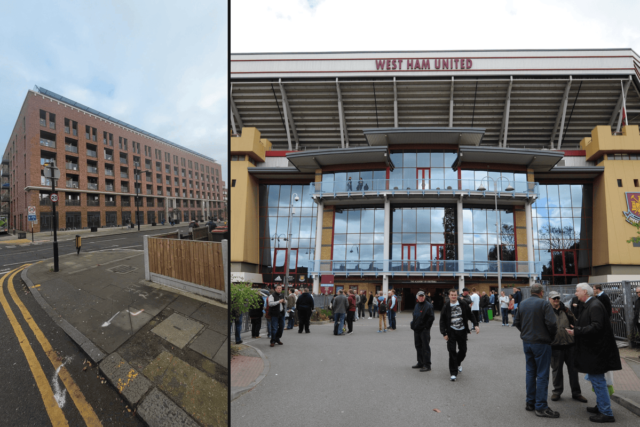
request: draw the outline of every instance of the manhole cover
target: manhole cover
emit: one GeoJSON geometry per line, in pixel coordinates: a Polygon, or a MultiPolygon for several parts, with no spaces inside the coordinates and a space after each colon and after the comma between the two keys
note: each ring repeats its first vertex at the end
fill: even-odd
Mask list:
{"type": "Polygon", "coordinates": [[[137,270],[137,268],[127,265],[120,265],[107,270],[118,274],[126,274],[137,270]]]}

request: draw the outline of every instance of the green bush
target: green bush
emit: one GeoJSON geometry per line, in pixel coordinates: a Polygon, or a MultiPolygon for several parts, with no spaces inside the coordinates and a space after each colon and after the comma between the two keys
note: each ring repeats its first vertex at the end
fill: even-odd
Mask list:
{"type": "Polygon", "coordinates": [[[252,283],[244,282],[238,283],[231,283],[231,322],[235,321],[235,317],[246,313],[253,308],[258,308],[262,306],[262,299],[256,289],[252,288],[252,283]]]}

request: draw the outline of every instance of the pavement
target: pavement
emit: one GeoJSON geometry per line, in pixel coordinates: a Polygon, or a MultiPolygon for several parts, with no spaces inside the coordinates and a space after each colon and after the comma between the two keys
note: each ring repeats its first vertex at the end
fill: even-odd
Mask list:
{"type": "MultiPolygon", "coordinates": [[[[499,319],[480,326],[480,335],[473,333],[469,337],[467,359],[462,363],[463,371],[456,382],[450,382],[446,344],[438,329],[439,311],[431,336],[432,372],[421,373],[410,367],[417,362],[412,333],[409,327],[411,313],[398,313],[396,332],[378,333],[378,319],[362,319],[354,324],[354,334],[345,336],[333,336],[333,324],[311,325],[311,334],[298,334],[296,328],[284,332],[282,339],[284,345],[271,348],[264,333],[259,340],[243,336],[243,345],[232,345],[231,376],[231,426],[262,425],[266,419],[278,420],[278,426],[371,425],[503,426],[536,427],[543,425],[582,426],[589,422],[586,407],[595,405],[595,396],[589,383],[580,375],[581,392],[589,400],[586,404],[571,400],[567,383],[561,399],[556,402],[550,400],[552,386],[549,390],[549,406],[560,413],[561,420],[538,418],[534,413],[525,411],[525,360],[518,330],[511,327],[502,327],[499,319]],[[239,375],[238,368],[251,370],[251,375],[239,375]],[[259,358],[264,364],[261,372],[259,358]]],[[[612,398],[612,407],[618,426],[640,426],[640,418],[612,398]]],[[[622,383],[622,377],[630,379],[631,371],[622,371],[614,374],[615,395],[631,397],[635,391],[621,389],[634,387],[633,383],[622,383]]],[[[632,361],[622,358],[630,366],[632,361]]],[[[638,371],[632,369],[637,379],[638,371]]]]}
{"type": "Polygon", "coordinates": [[[168,288],[144,280],[144,261],[143,250],[118,249],[60,256],[60,272],[53,273],[53,261],[47,260],[33,265],[23,272],[22,277],[37,302],[75,342],[92,362],[97,364],[105,380],[112,385],[141,419],[149,426],[215,426],[228,424],[228,318],[226,305],[213,300],[168,288]]]}

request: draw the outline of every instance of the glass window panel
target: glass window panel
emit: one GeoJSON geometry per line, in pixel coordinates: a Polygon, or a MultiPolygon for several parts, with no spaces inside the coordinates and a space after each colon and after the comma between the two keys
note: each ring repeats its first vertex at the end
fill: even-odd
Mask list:
{"type": "Polygon", "coordinates": [[[286,237],[288,221],[288,217],[284,216],[280,216],[282,217],[278,217],[277,227],[276,231],[279,236],[280,234],[282,238],[286,237]]]}
{"type": "Polygon", "coordinates": [[[281,217],[288,217],[289,215],[290,209],[287,207],[279,207],[277,210],[277,215],[281,217]]]}
{"type": "Polygon", "coordinates": [[[346,245],[334,245],[333,250],[333,259],[338,260],[345,260],[346,258],[346,245]]]}
{"type": "Polygon", "coordinates": [[[571,194],[572,206],[573,208],[577,208],[582,207],[583,191],[583,186],[581,185],[571,185],[571,194]]]}
{"type": "Polygon", "coordinates": [[[391,163],[392,162],[396,169],[398,168],[402,168],[403,166],[403,162],[402,157],[403,159],[403,153],[401,152],[395,152],[390,154],[391,163]]]}
{"type": "Polygon", "coordinates": [[[501,188],[504,189],[510,184],[511,185],[515,188],[514,182],[515,183],[514,177],[514,173],[508,172],[501,172],[501,176],[502,178],[506,178],[509,182],[508,182],[504,179],[500,179],[501,183],[501,188]]]}
{"type": "Polygon", "coordinates": [[[405,152],[403,155],[403,166],[401,167],[405,168],[416,167],[416,153],[414,152],[405,152]]]}
{"type": "Polygon", "coordinates": [[[291,219],[291,223],[290,232],[292,236],[296,238],[299,237],[300,225],[300,218],[294,215],[291,219]]]}
{"type": "Polygon", "coordinates": [[[370,189],[375,190],[381,190],[386,189],[386,170],[383,170],[379,171],[374,171],[373,174],[373,186],[370,185],[370,189]]]}
{"type": "Polygon", "coordinates": [[[413,189],[417,188],[416,168],[404,168],[403,171],[403,176],[402,189],[413,189]]]}
{"type": "Polygon", "coordinates": [[[416,209],[409,209],[405,208],[403,211],[402,232],[407,233],[416,233],[416,222],[417,220],[416,209]]]}
{"type": "Polygon", "coordinates": [[[487,244],[487,234],[474,234],[474,244],[487,244]]]}
{"type": "Polygon", "coordinates": [[[382,260],[385,259],[384,252],[384,245],[374,245],[374,259],[378,260],[382,260]]]}
{"type": "Polygon", "coordinates": [[[348,221],[347,232],[350,233],[360,233],[360,223],[361,211],[359,210],[349,210],[348,213],[348,221]]]}
{"type": "Polygon", "coordinates": [[[402,248],[401,244],[395,244],[391,245],[392,254],[392,258],[390,259],[402,259],[402,248]]]}
{"type": "Polygon", "coordinates": [[[361,213],[361,233],[372,233],[374,230],[374,210],[370,209],[364,209],[361,213]]]}
{"type": "Polygon", "coordinates": [[[385,214],[384,209],[376,209],[375,212],[375,224],[374,231],[377,233],[384,233],[384,216],[385,214]]]}
{"type": "Polygon", "coordinates": [[[292,237],[291,242],[290,248],[298,248],[299,246],[299,239],[295,238],[292,237]]]}
{"type": "Polygon", "coordinates": [[[573,218],[562,218],[561,221],[563,234],[563,238],[566,239],[573,239],[574,237],[573,220],[573,218]]]}
{"type": "Polygon", "coordinates": [[[445,187],[443,188],[450,189],[448,188],[454,189],[458,189],[458,172],[453,170],[450,168],[446,168],[444,169],[445,173],[445,187]]]}
{"type": "Polygon", "coordinates": [[[497,234],[486,234],[488,235],[483,235],[481,236],[486,236],[486,243],[489,244],[497,244],[497,234]]]}
{"type": "Polygon", "coordinates": [[[547,189],[545,185],[540,185],[539,188],[539,196],[535,204],[538,208],[544,208],[548,206],[547,203],[547,189]]]}
{"type": "Polygon", "coordinates": [[[305,210],[314,206],[313,201],[311,197],[311,186],[309,185],[304,185],[302,189],[302,195],[301,199],[303,208],[305,208],[305,210]]]}
{"type": "Polygon", "coordinates": [[[475,245],[473,246],[474,252],[474,258],[472,258],[476,261],[487,261],[488,259],[488,249],[486,245],[475,245]]]}
{"type": "Polygon", "coordinates": [[[347,221],[348,211],[344,211],[340,212],[336,211],[335,216],[335,221],[334,232],[337,233],[346,233],[347,231],[347,221]]]}
{"type": "Polygon", "coordinates": [[[474,242],[474,235],[471,233],[464,233],[463,236],[463,242],[466,244],[473,244],[474,242]]]}
{"type": "Polygon", "coordinates": [[[360,234],[347,234],[347,244],[356,244],[360,243],[360,234]]]}
{"type": "Polygon", "coordinates": [[[445,243],[444,234],[440,233],[431,233],[431,244],[440,244],[445,243]]]}
{"type": "Polygon", "coordinates": [[[430,208],[431,216],[431,229],[432,233],[435,232],[440,232],[440,233],[444,232],[444,208],[430,208]]]}
{"type": "Polygon", "coordinates": [[[441,168],[445,167],[444,160],[444,153],[440,152],[432,152],[431,155],[431,167],[434,167],[441,168]]]}
{"type": "Polygon", "coordinates": [[[268,193],[268,206],[271,207],[276,207],[278,206],[279,194],[280,186],[274,185],[269,185],[268,188],[269,188],[268,193]]]}
{"type": "Polygon", "coordinates": [[[569,208],[560,208],[560,216],[563,217],[572,217],[573,215],[573,209],[569,208]]]}
{"type": "Polygon", "coordinates": [[[580,239],[584,236],[581,235],[581,223],[582,219],[580,218],[575,218],[573,219],[574,229],[574,234],[576,239],[580,239]]]}
{"type": "Polygon", "coordinates": [[[428,152],[421,152],[417,153],[417,167],[421,167],[426,168],[430,167],[430,153],[428,152]]]}
{"type": "Polygon", "coordinates": [[[461,170],[461,188],[464,189],[473,189],[475,190],[478,186],[475,182],[475,176],[474,171],[465,170],[461,170]]]}
{"type": "Polygon", "coordinates": [[[268,208],[268,210],[267,212],[269,216],[278,216],[278,214],[279,208],[268,208]]]}
{"type": "Polygon", "coordinates": [[[445,158],[444,159],[444,166],[447,168],[451,168],[457,157],[457,153],[453,152],[447,152],[449,153],[444,153],[445,158]]]}
{"type": "Polygon", "coordinates": [[[402,236],[402,243],[405,244],[415,244],[416,242],[416,236],[418,236],[414,233],[403,233],[402,236]]]}
{"type": "MultiPolygon", "coordinates": [[[[511,227],[510,229],[512,230],[514,225],[514,213],[510,211],[500,211],[501,215],[500,214],[501,223],[505,225],[507,225],[511,227]]],[[[502,229],[504,233],[504,228],[502,228],[502,229]]]]}
{"type": "Polygon", "coordinates": [[[547,198],[548,196],[547,202],[549,207],[559,207],[559,194],[558,185],[548,185],[547,188],[547,198]]]}
{"type": "Polygon", "coordinates": [[[360,248],[360,255],[359,259],[364,260],[372,260],[373,258],[373,245],[361,245],[360,248]]]}
{"type": "Polygon", "coordinates": [[[514,180],[517,182],[527,182],[527,174],[523,173],[514,173],[514,180]]]}
{"type": "Polygon", "coordinates": [[[571,187],[568,185],[559,185],[558,188],[559,192],[560,206],[563,207],[571,207],[571,187]]]}
{"type": "Polygon", "coordinates": [[[300,221],[300,226],[299,237],[302,238],[310,238],[311,236],[311,217],[303,217],[299,219],[300,221]]]}
{"type": "Polygon", "coordinates": [[[389,172],[389,188],[392,189],[401,189],[402,187],[402,169],[400,168],[395,168],[394,170],[389,172]]]}
{"type": "Polygon", "coordinates": [[[311,238],[314,239],[315,239],[316,232],[317,226],[317,221],[316,217],[312,217],[311,226],[311,238]]]}
{"type": "Polygon", "coordinates": [[[417,243],[422,244],[426,244],[430,243],[430,233],[417,233],[416,235],[417,243]]]}
{"type": "Polygon", "coordinates": [[[392,243],[401,243],[402,241],[402,233],[393,233],[392,236],[392,243]]]}
{"type": "Polygon", "coordinates": [[[374,234],[374,243],[384,243],[384,234],[374,234]]]}
{"type": "Polygon", "coordinates": [[[473,215],[474,233],[487,233],[487,211],[482,209],[473,209],[473,215]]]}
{"type": "Polygon", "coordinates": [[[348,243],[347,247],[346,258],[348,260],[355,260],[359,259],[359,253],[360,249],[359,245],[349,245],[348,243]]]}
{"type": "Polygon", "coordinates": [[[427,233],[430,231],[430,211],[427,207],[426,209],[422,208],[417,210],[417,231],[427,233]]]}
{"type": "Polygon", "coordinates": [[[334,245],[341,244],[346,244],[346,234],[334,234],[334,245]]]}
{"type": "Polygon", "coordinates": [[[463,231],[465,234],[469,233],[473,233],[473,210],[468,208],[464,208],[463,211],[463,231]]]}
{"type": "Polygon", "coordinates": [[[464,260],[466,261],[470,261],[474,260],[474,245],[470,244],[465,244],[463,248],[464,254],[464,260]]]}
{"type": "Polygon", "coordinates": [[[496,234],[497,233],[496,228],[496,212],[492,210],[488,210],[484,212],[486,212],[487,220],[487,232],[490,233],[496,234]]]}
{"type": "Polygon", "coordinates": [[[284,271],[284,267],[286,258],[286,250],[277,250],[279,251],[275,251],[275,270],[278,271],[284,271]]]}
{"type": "Polygon", "coordinates": [[[558,207],[550,207],[549,210],[549,218],[560,218],[560,208],[558,207]]]}
{"type": "Polygon", "coordinates": [[[265,233],[265,237],[272,237],[276,234],[277,228],[277,224],[278,218],[276,217],[269,217],[268,220],[268,229],[265,233]]]}
{"type": "Polygon", "coordinates": [[[430,173],[431,174],[430,187],[432,189],[445,189],[444,172],[444,168],[431,168],[430,173]]]}
{"type": "Polygon", "coordinates": [[[373,244],[374,242],[373,234],[361,234],[360,236],[360,240],[361,244],[373,244]]]}
{"type": "Polygon", "coordinates": [[[291,186],[283,185],[280,188],[279,203],[279,207],[283,208],[281,207],[287,208],[290,206],[291,198],[291,186]]]}

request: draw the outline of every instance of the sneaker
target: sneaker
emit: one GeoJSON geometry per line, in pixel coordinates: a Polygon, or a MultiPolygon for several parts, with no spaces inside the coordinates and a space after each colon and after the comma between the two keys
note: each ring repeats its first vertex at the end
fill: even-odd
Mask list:
{"type": "Polygon", "coordinates": [[[372,319],[372,317],[368,317],[368,319],[372,319]]]}
{"type": "Polygon", "coordinates": [[[609,416],[599,413],[600,414],[593,415],[589,418],[591,422],[602,423],[607,423],[611,422],[611,423],[615,422],[615,418],[613,416],[609,416]]]}
{"type": "Polygon", "coordinates": [[[461,373],[462,371],[462,367],[460,366],[458,366],[458,372],[461,373]]]}
{"type": "Polygon", "coordinates": [[[414,369],[419,369],[423,368],[423,365],[419,364],[417,364],[411,367],[414,369]]]}
{"type": "Polygon", "coordinates": [[[387,328],[386,330],[385,328],[383,332],[386,333],[387,332],[387,328]]]}
{"type": "Polygon", "coordinates": [[[353,334],[353,331],[349,332],[348,331],[347,335],[353,334]]]}
{"type": "Polygon", "coordinates": [[[378,333],[382,333],[384,331],[380,330],[379,329],[378,333]]]}
{"type": "Polygon", "coordinates": [[[533,411],[535,410],[535,406],[534,403],[531,403],[527,402],[525,408],[528,411],[533,411]]]}
{"type": "Polygon", "coordinates": [[[557,412],[550,409],[552,408],[547,407],[547,408],[541,411],[537,410],[535,412],[536,416],[550,418],[559,418],[560,416],[561,415],[557,412]]]}
{"type": "Polygon", "coordinates": [[[599,411],[597,406],[593,406],[595,407],[588,407],[586,408],[587,412],[595,414],[600,414],[600,411],[599,411]]]}
{"type": "Polygon", "coordinates": [[[454,382],[456,381],[457,377],[454,375],[453,374],[450,378],[451,381],[454,382]]]}

